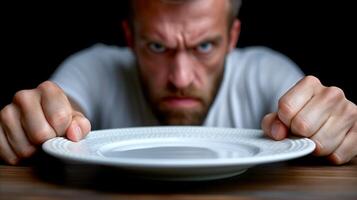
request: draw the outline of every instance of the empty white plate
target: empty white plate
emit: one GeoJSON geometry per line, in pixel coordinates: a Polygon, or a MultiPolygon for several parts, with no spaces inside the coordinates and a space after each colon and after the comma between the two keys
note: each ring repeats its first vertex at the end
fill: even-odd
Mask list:
{"type": "Polygon", "coordinates": [[[133,175],[151,179],[164,180],[206,180],[224,178],[242,173],[254,165],[282,161],[297,158],[311,153],[315,148],[315,144],[307,138],[289,138],[278,142],[263,136],[262,130],[248,129],[222,128],[187,126],[162,126],[160,127],[145,127],[101,130],[90,132],[87,137],[79,142],[72,142],[65,138],[59,137],[48,140],[43,145],[44,151],[53,156],[69,161],[106,165],[117,167],[133,175]]]}

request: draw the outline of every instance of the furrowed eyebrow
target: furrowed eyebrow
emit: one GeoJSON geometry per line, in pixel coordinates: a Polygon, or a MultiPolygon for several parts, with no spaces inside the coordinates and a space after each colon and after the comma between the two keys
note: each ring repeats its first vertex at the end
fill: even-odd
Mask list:
{"type": "Polygon", "coordinates": [[[159,38],[146,36],[147,35],[140,35],[139,38],[145,42],[153,42],[161,44],[166,46],[166,42],[164,41],[159,38]]]}
{"type": "Polygon", "coordinates": [[[194,47],[199,45],[203,43],[211,42],[215,44],[218,44],[222,42],[223,38],[220,36],[215,36],[211,37],[205,38],[197,42],[193,43],[192,47],[193,46],[194,47]]]}
{"type": "Polygon", "coordinates": [[[145,41],[154,42],[164,43],[165,42],[164,35],[160,34],[161,33],[156,33],[152,35],[150,35],[143,33],[144,34],[139,34],[139,38],[145,41]]]}
{"type": "MultiPolygon", "coordinates": [[[[192,48],[196,47],[202,43],[211,42],[215,44],[219,44],[221,43],[223,39],[222,36],[218,35],[216,36],[211,36],[204,38],[200,40],[197,40],[197,42],[193,42],[193,43],[188,45],[188,48],[192,48]]],[[[166,46],[167,45],[165,41],[164,41],[159,38],[154,37],[150,37],[146,35],[140,35],[139,38],[145,42],[155,42],[166,46]]],[[[166,47],[170,48],[169,46],[166,47]]]]}

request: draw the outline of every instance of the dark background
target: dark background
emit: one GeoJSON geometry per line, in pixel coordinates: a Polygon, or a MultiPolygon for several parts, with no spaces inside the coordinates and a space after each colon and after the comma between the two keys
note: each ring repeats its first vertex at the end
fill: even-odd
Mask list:
{"type": "MultiPolygon", "coordinates": [[[[68,56],[73,53],[98,42],[109,44],[124,45],[120,24],[120,20],[126,11],[120,3],[98,2],[86,3],[82,5],[74,5],[73,3],[55,2],[45,3],[15,3],[7,5],[3,3],[0,9],[1,52],[0,79],[0,108],[10,102],[15,92],[21,89],[30,89],[47,79],[60,63],[68,56]]],[[[334,85],[344,89],[346,96],[356,103],[357,102],[356,81],[354,74],[356,52],[355,47],[356,30],[355,30],[357,15],[353,10],[352,1],[343,1],[301,0],[245,0],[239,16],[242,22],[242,31],[238,46],[262,45],[270,47],[285,54],[298,64],[305,73],[318,76],[324,84],[330,86],[334,85]]]]}

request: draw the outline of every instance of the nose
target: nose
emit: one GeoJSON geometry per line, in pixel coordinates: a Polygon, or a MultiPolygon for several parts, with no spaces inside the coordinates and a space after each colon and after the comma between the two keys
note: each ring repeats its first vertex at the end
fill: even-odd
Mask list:
{"type": "Polygon", "coordinates": [[[169,76],[169,80],[176,88],[181,89],[188,87],[193,81],[194,77],[194,64],[193,60],[188,53],[184,52],[178,52],[174,55],[169,76]]]}

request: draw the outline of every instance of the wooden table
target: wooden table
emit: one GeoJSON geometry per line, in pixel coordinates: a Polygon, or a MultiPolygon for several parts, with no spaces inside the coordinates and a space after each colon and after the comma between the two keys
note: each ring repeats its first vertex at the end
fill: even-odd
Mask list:
{"type": "Polygon", "coordinates": [[[23,163],[19,166],[11,166],[0,164],[0,200],[21,199],[78,199],[120,199],[153,200],[163,199],[174,200],[182,199],[187,200],[207,200],[216,199],[220,200],[241,199],[272,199],[276,200],[283,199],[336,199],[340,200],[357,199],[357,157],[351,163],[341,166],[335,166],[328,164],[325,160],[310,156],[289,161],[256,166],[251,168],[243,174],[233,177],[214,181],[196,182],[162,182],[146,181],[125,177],[117,170],[99,166],[77,165],[66,165],[57,160],[46,155],[42,152],[30,160],[23,163]]]}

